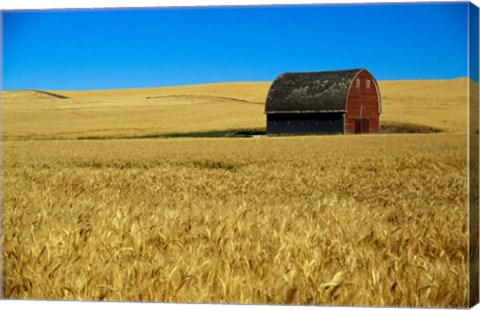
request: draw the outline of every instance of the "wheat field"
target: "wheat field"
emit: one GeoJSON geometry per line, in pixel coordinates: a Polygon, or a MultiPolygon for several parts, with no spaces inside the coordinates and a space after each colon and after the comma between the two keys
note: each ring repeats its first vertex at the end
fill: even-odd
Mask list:
{"type": "Polygon", "coordinates": [[[253,128],[264,128],[263,104],[269,83],[230,83],[154,89],[48,93],[29,91],[3,93],[3,232],[4,292],[6,298],[276,304],[466,307],[468,299],[468,275],[467,134],[467,79],[447,81],[381,82],[385,123],[401,123],[438,128],[441,132],[433,134],[384,134],[353,136],[324,136],[237,138],[184,138],[156,139],[140,138],[150,134],[253,128]],[[439,107],[430,113],[424,113],[433,106],[439,107]]]}
{"type": "MultiPolygon", "coordinates": [[[[25,91],[2,91],[3,135],[4,139],[38,139],[100,137],[134,137],[157,134],[252,128],[265,128],[264,105],[270,82],[246,82],[242,83],[226,83],[158,88],[100,91],[57,91],[53,92],[25,91]]],[[[456,79],[445,81],[387,81],[379,83],[382,95],[383,111],[381,119],[383,123],[402,123],[434,127],[447,132],[466,133],[467,105],[467,79],[456,79]]]]}

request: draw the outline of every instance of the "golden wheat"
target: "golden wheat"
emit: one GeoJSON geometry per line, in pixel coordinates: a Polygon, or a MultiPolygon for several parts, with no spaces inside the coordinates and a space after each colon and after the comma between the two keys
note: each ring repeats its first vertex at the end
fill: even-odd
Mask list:
{"type": "Polygon", "coordinates": [[[467,135],[467,79],[448,81],[414,81],[380,82],[383,101],[382,122],[428,126],[446,132],[441,134],[299,137],[240,139],[229,138],[111,139],[116,137],[217,130],[265,128],[263,105],[270,83],[230,83],[149,89],[74,92],[52,92],[30,91],[2,92],[3,140],[3,231],[4,289],[7,298],[255,303],[463,307],[467,306],[467,135]],[[105,140],[76,140],[83,137],[109,138],[105,140]]]}
{"type": "Polygon", "coordinates": [[[4,141],[3,245],[5,295],[9,298],[167,301],[198,302],[318,304],[327,305],[375,305],[461,307],[467,306],[467,211],[466,134],[433,134],[429,135],[387,135],[267,138],[249,139],[180,139],[4,141]]]}

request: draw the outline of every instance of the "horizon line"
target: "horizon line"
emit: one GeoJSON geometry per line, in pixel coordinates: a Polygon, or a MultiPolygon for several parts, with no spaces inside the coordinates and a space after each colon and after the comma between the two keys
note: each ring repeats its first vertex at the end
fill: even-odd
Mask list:
{"type": "MultiPolygon", "coordinates": [[[[0,89],[2,92],[5,91],[55,91],[67,92],[82,91],[112,91],[119,90],[142,89],[167,88],[174,87],[183,87],[192,86],[209,85],[222,84],[245,83],[273,83],[274,79],[270,81],[266,80],[260,81],[223,81],[202,83],[184,84],[167,85],[159,86],[143,86],[137,87],[115,88],[109,88],[87,89],[59,89],[27,88],[6,89],[4,88],[0,89]]],[[[432,78],[426,79],[395,79],[377,80],[377,82],[384,82],[417,81],[448,81],[462,79],[469,79],[474,82],[479,84],[479,82],[468,76],[464,76],[460,77],[439,79],[432,78]]]]}

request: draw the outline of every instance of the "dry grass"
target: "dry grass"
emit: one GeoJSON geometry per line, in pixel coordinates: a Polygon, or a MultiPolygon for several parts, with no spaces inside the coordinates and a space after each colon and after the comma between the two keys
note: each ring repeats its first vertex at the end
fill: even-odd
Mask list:
{"type": "MultiPolygon", "coordinates": [[[[138,131],[129,128],[137,119],[126,111],[139,111],[137,117],[148,114],[147,99],[137,103],[133,98],[147,90],[109,92],[111,99],[91,100],[92,107],[83,107],[92,94],[58,92],[74,99],[37,99],[33,103],[7,97],[4,112],[4,130],[8,138],[3,143],[3,201],[4,289],[7,298],[118,300],[345,305],[375,305],[461,307],[467,306],[467,135],[461,129],[463,110],[445,124],[442,114],[427,115],[420,124],[444,129],[448,133],[428,134],[262,138],[243,139],[205,138],[103,140],[11,140],[17,138],[74,137],[78,135],[160,132],[169,126],[191,130],[204,123],[203,114],[191,115],[192,124],[172,119],[183,107],[196,112],[194,105],[213,108],[221,102],[191,102],[194,95],[201,98],[216,89],[218,97],[228,97],[218,112],[226,117],[234,106],[247,111],[238,126],[248,129],[249,111],[262,105],[239,100],[256,101],[261,92],[248,96],[238,88],[232,94],[220,92],[228,85],[211,85],[206,88],[194,85],[181,101],[174,90],[161,96],[176,96],[177,100],[164,105],[170,119],[156,126],[153,114],[138,131]],[[44,104],[60,101],[72,104],[76,100],[84,117],[63,119],[73,108],[48,109],[44,104]],[[52,118],[37,119],[29,110],[36,104],[47,115],[52,118]],[[115,99],[129,94],[133,97],[124,106],[115,99]],[[99,120],[90,127],[81,122],[97,115],[99,120]],[[17,123],[23,103],[25,123],[17,123]],[[125,129],[117,127],[125,122],[125,129]]],[[[385,98],[384,111],[398,116],[384,116],[392,122],[402,122],[401,109],[385,98]]],[[[229,120],[221,120],[208,129],[225,129],[229,120]]],[[[406,123],[415,123],[415,119],[405,114],[406,123]]],[[[38,97],[50,95],[34,93],[38,97]]]]}

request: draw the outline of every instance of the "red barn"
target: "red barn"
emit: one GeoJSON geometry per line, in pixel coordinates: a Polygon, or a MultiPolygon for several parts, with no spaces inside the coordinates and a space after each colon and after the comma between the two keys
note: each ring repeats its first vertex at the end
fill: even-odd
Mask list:
{"type": "Polygon", "coordinates": [[[350,70],[301,73],[284,73],[275,80],[270,88],[267,98],[266,106],[267,124],[267,134],[279,135],[310,134],[343,134],[366,133],[378,133],[380,126],[379,117],[381,113],[381,99],[379,87],[373,75],[366,69],[354,69],[350,70]]]}

